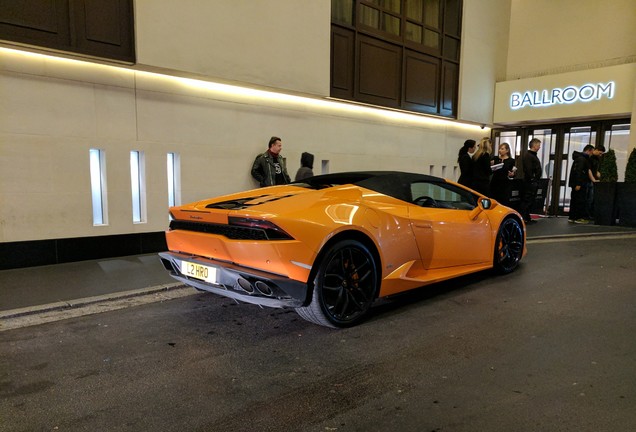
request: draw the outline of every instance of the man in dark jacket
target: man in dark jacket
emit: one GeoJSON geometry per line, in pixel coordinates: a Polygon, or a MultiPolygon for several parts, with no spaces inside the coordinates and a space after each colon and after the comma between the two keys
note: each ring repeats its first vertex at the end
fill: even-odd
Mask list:
{"type": "Polygon", "coordinates": [[[275,136],[270,138],[268,150],[264,154],[259,154],[255,159],[251,170],[251,174],[254,179],[258,181],[261,187],[286,184],[290,183],[291,180],[286,167],[286,159],[280,153],[282,149],[282,143],[281,138],[275,136]]]}
{"type": "Polygon", "coordinates": [[[524,177],[523,182],[524,190],[522,199],[520,205],[520,212],[526,224],[535,223],[531,218],[530,211],[535,200],[538,187],[538,183],[541,177],[542,171],[542,166],[537,154],[541,146],[541,140],[534,138],[528,143],[528,151],[522,157],[523,171],[524,177]]]}
{"type": "Polygon", "coordinates": [[[592,219],[594,214],[594,183],[599,182],[600,180],[600,173],[599,171],[601,158],[605,151],[605,147],[602,145],[597,145],[592,151],[592,153],[589,159],[590,165],[590,182],[588,185],[586,195],[586,211],[588,216],[592,219]]]}
{"type": "Polygon", "coordinates": [[[591,145],[586,145],[582,152],[575,151],[572,156],[574,160],[569,177],[569,185],[572,189],[571,193],[570,208],[568,221],[574,223],[589,223],[590,216],[586,210],[586,196],[591,181],[590,158],[595,148],[591,145]]]}

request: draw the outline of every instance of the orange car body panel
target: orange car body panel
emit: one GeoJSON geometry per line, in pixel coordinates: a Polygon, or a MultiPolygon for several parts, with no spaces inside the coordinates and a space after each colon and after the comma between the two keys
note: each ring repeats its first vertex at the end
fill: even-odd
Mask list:
{"type": "MultiPolygon", "coordinates": [[[[233,194],[171,208],[170,212],[175,219],[190,221],[226,224],[229,216],[271,221],[291,236],[292,240],[232,240],[220,235],[180,230],[166,231],[168,250],[235,264],[271,273],[307,283],[319,253],[331,238],[347,231],[355,231],[373,243],[378,254],[381,267],[381,280],[380,297],[394,294],[432,283],[493,267],[493,254],[498,227],[503,219],[517,212],[494,202],[490,210],[472,211],[424,208],[359,186],[344,185],[318,190],[289,185],[271,187],[233,194]],[[205,206],[220,202],[247,198],[252,198],[246,202],[246,208],[236,210],[210,209],[205,206]]],[[[524,230],[524,255],[526,254],[524,230]]]]}

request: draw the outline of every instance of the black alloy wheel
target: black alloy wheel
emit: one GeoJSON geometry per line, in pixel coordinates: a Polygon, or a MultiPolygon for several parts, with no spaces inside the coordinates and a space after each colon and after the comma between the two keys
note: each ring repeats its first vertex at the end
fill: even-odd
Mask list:
{"type": "Polygon", "coordinates": [[[515,218],[507,218],[501,224],[496,238],[494,260],[494,266],[496,270],[503,274],[511,273],[518,265],[522,257],[524,244],[523,230],[520,221],[515,218]]]}
{"type": "Polygon", "coordinates": [[[345,240],[334,244],[323,256],[318,268],[314,282],[313,296],[310,304],[306,307],[296,309],[300,316],[309,321],[329,327],[348,327],[359,323],[367,314],[377,294],[379,280],[376,261],[373,255],[366,246],[356,240],[345,240]]]}

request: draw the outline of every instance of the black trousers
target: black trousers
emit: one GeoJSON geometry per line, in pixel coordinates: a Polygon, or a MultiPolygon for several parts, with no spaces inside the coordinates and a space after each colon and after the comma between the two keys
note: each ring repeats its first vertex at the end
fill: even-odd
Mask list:
{"type": "Polygon", "coordinates": [[[586,208],[587,200],[586,201],[587,193],[587,187],[583,184],[577,192],[575,188],[572,188],[570,205],[569,218],[570,220],[585,219],[589,218],[586,208]]]}
{"type": "Polygon", "coordinates": [[[538,188],[538,181],[524,181],[523,195],[520,206],[520,212],[525,222],[531,221],[530,211],[535,201],[538,188]]]}

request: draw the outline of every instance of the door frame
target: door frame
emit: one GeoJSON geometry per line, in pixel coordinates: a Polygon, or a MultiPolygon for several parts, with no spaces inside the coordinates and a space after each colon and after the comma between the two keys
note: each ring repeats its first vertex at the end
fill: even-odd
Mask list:
{"type": "MultiPolygon", "coordinates": [[[[551,130],[556,141],[554,145],[554,154],[548,153],[547,157],[553,164],[553,169],[549,183],[545,206],[545,216],[561,216],[567,214],[565,204],[561,205],[562,201],[561,190],[567,190],[567,176],[562,175],[563,168],[569,171],[571,161],[568,154],[564,154],[565,137],[573,128],[590,127],[590,134],[596,133],[594,141],[589,143],[595,146],[604,145],[608,151],[611,145],[605,142],[606,133],[616,124],[631,123],[631,118],[627,118],[559,123],[535,124],[526,124],[507,127],[499,127],[491,129],[491,138],[495,144],[502,141],[501,134],[506,132],[510,138],[515,133],[515,140],[513,152],[516,157],[523,157],[528,151],[527,144],[533,136],[533,130],[551,130]],[[564,159],[568,162],[564,166],[564,159]]],[[[545,164],[543,164],[544,176],[545,174],[545,164]]]]}

